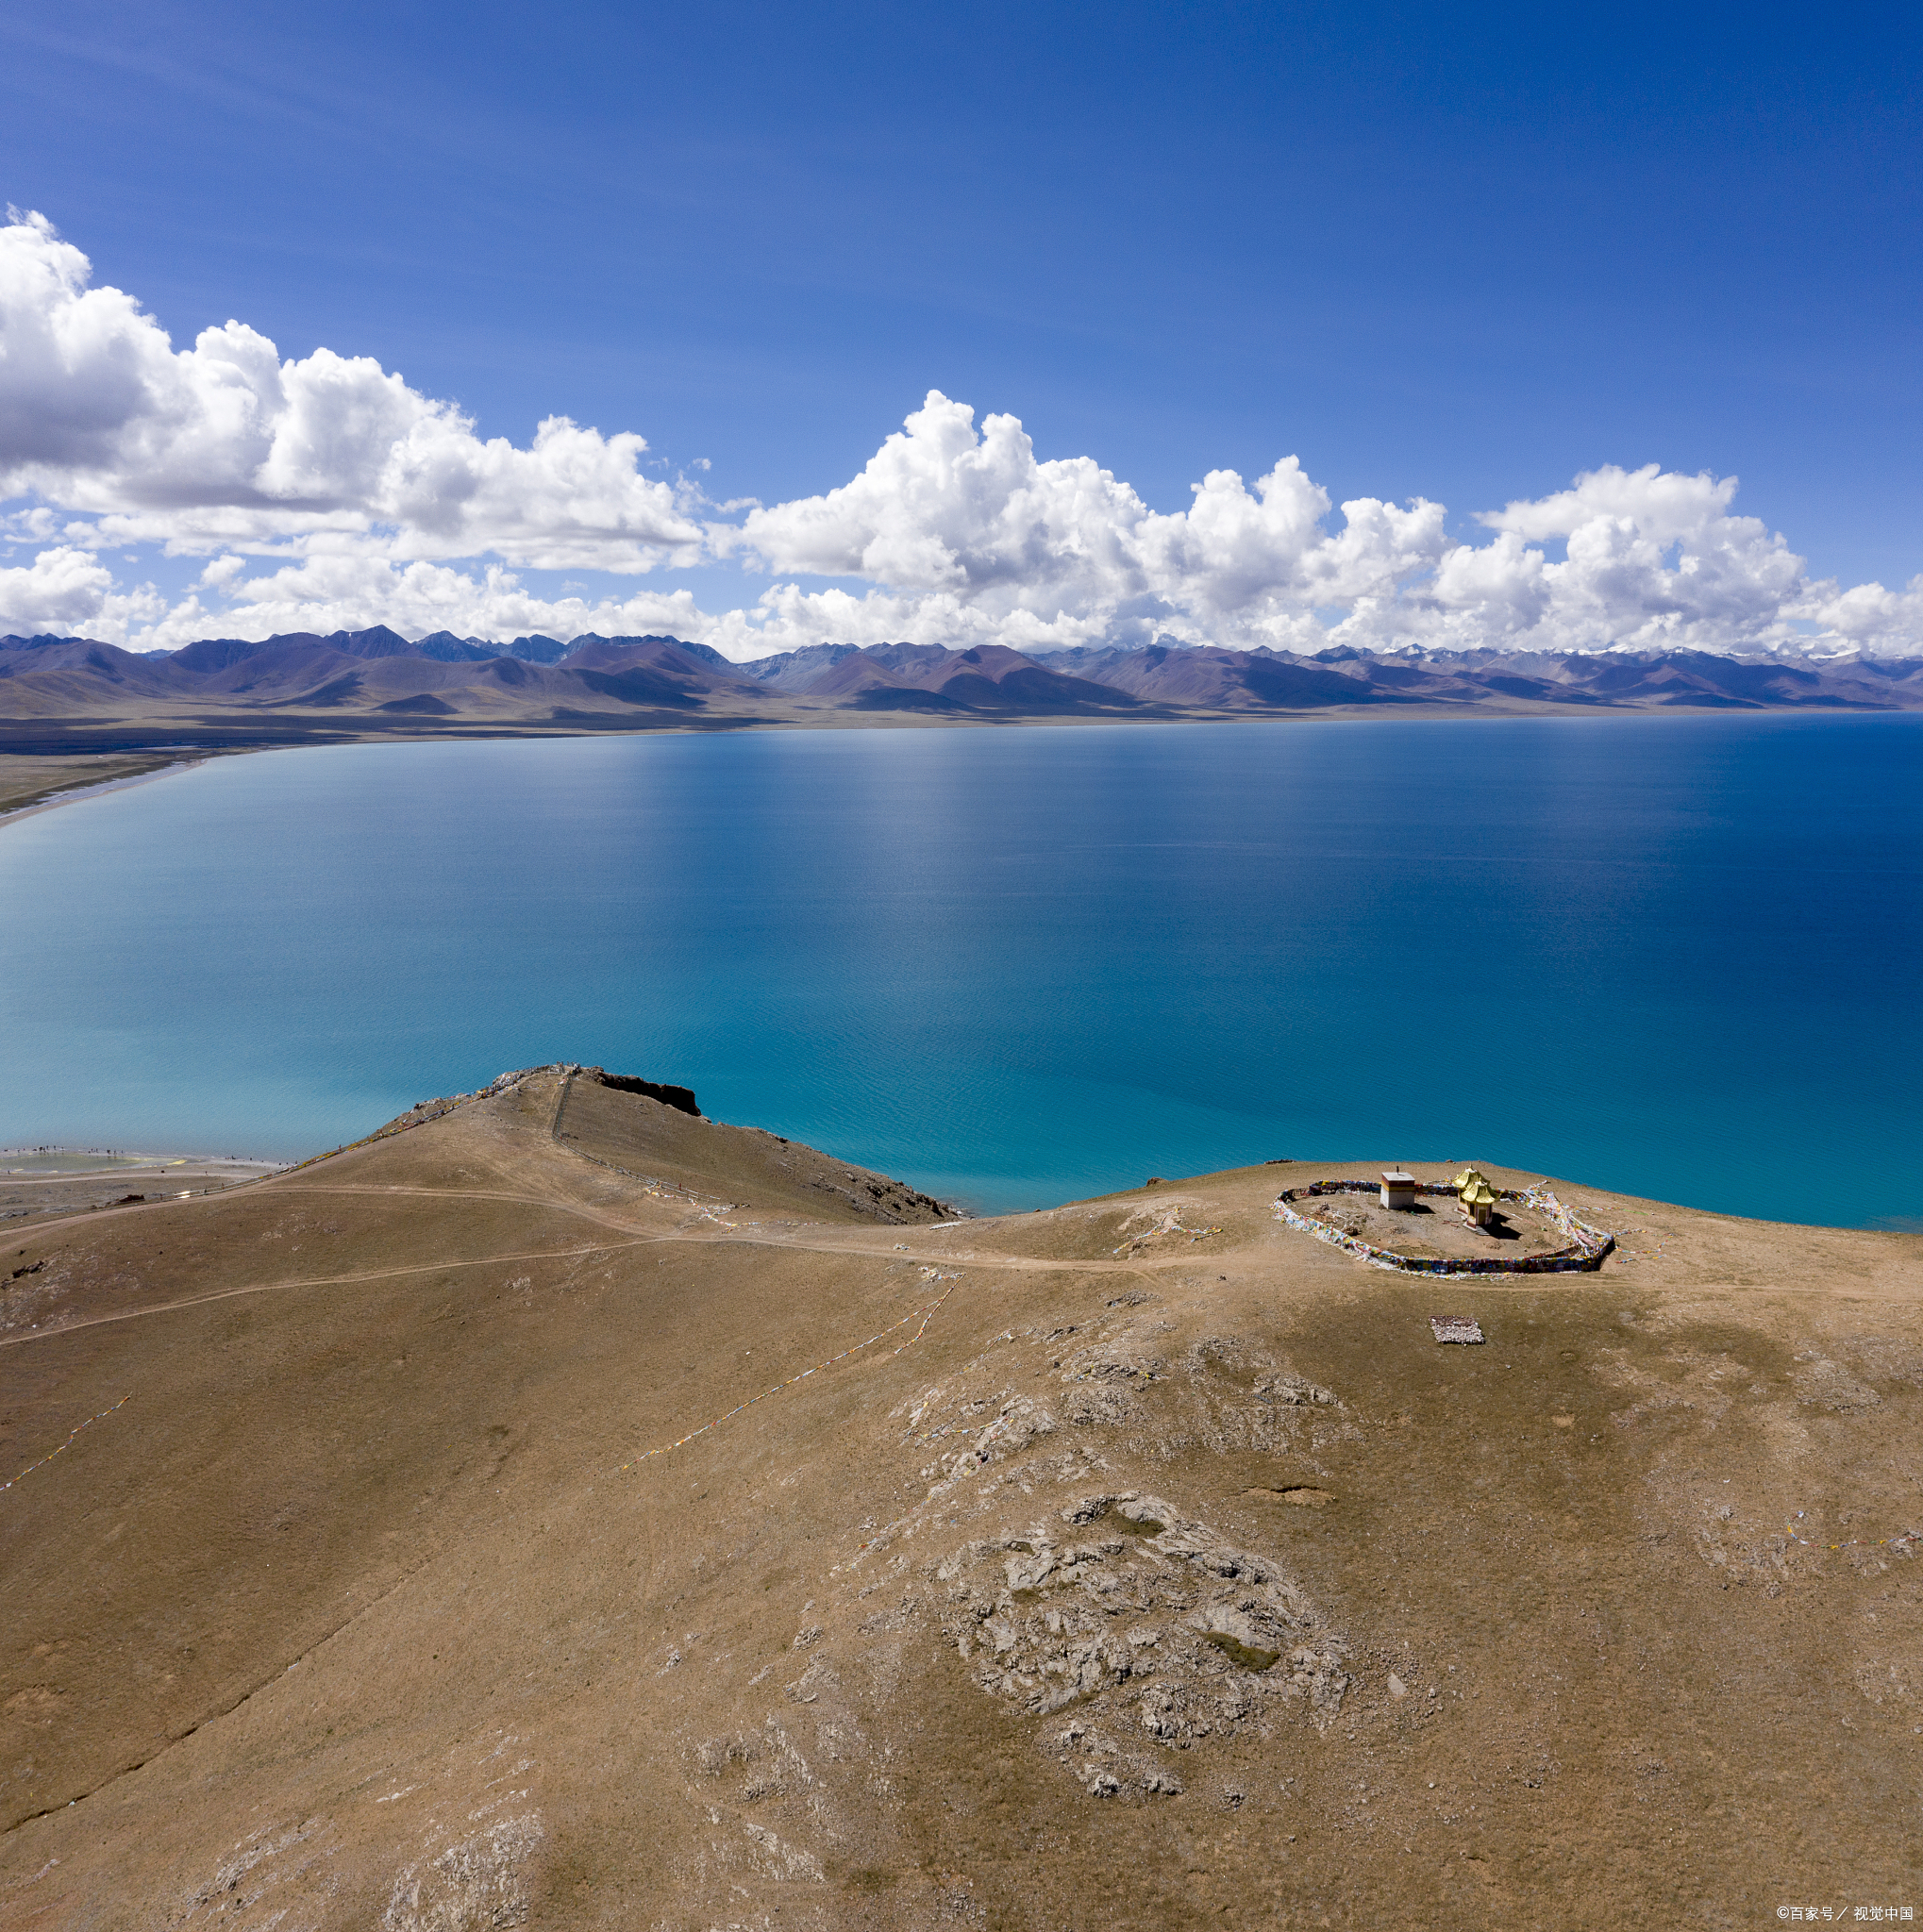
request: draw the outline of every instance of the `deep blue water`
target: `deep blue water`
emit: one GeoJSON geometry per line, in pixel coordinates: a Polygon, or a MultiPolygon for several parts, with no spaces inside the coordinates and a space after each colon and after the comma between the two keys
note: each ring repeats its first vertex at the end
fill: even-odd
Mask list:
{"type": "Polygon", "coordinates": [[[0,1141],[296,1156],[353,1138],[424,1096],[474,1087],[505,1068],[568,1058],[692,1085],[711,1116],[771,1127],[984,1209],[1028,1206],[1274,1157],[1497,1160],[1738,1213],[1849,1224],[1921,1217],[1919,955],[1923,933],[1923,718],[1698,718],[1130,725],[642,737],[294,750],[233,759],[0,827],[0,1141]]]}

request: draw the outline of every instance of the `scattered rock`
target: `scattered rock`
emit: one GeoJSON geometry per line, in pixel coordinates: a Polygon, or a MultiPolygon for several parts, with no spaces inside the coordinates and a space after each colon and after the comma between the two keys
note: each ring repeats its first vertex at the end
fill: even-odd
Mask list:
{"type": "Polygon", "coordinates": [[[1297,1375],[1285,1374],[1268,1377],[1259,1377],[1253,1385],[1253,1392],[1259,1397],[1265,1396],[1275,1402],[1294,1406],[1341,1406],[1334,1392],[1297,1375]]]}
{"type": "Polygon", "coordinates": [[[467,1927],[508,1928],[527,1924],[530,1908],[529,1864],[546,1836],[538,1814],[531,1813],[499,1822],[455,1843],[432,1858],[408,1867],[397,1876],[382,1919],[383,1932],[463,1932],[467,1927]]]}
{"type": "Polygon", "coordinates": [[[1162,1497],[1129,1491],[1088,1494],[1060,1511],[1060,1520],[1080,1537],[1055,1539],[1043,1528],[968,1542],[932,1567],[932,1581],[943,1589],[940,1624],[982,1690],[1037,1716],[1079,1705],[1089,1716],[1061,1739],[1073,1745],[1075,1774],[1095,1796],[1162,1792],[1141,1759],[1129,1759],[1091,1720],[1101,1714],[1174,1750],[1235,1730],[1269,1700],[1302,1698],[1319,1729],[1334,1719],[1347,1683],[1340,1641],[1328,1632],[1303,1592],[1269,1557],[1231,1545],[1162,1497]]]}
{"type": "Polygon", "coordinates": [[[815,1883],[826,1882],[820,1858],[804,1849],[786,1842],[771,1830],[747,1823],[743,1828],[759,1852],[755,1861],[764,1875],[784,1880],[799,1880],[815,1883]]]}
{"type": "Polygon", "coordinates": [[[709,1739],[698,1747],[695,1755],[698,1767],[707,1775],[719,1776],[734,1765],[745,1765],[754,1761],[760,1753],[757,1741],[752,1737],[732,1736],[709,1739]]]}
{"type": "Polygon", "coordinates": [[[1809,1358],[1792,1374],[1791,1381],[1799,1401],[1836,1413],[1850,1413],[1881,1406],[1881,1397],[1875,1390],[1857,1378],[1839,1363],[1822,1357],[1809,1358]]]}

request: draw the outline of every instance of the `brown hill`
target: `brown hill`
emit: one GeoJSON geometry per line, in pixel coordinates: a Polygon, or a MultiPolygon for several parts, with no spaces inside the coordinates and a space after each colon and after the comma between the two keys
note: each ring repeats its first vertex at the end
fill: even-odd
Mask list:
{"type": "Polygon", "coordinates": [[[991,713],[1090,715],[1136,709],[1135,702],[1118,688],[1067,674],[1003,646],[981,646],[961,651],[902,643],[851,650],[828,646],[811,652],[787,653],[768,661],[767,685],[811,697],[840,700],[855,710],[962,715],[991,713]]]}
{"type": "Polygon", "coordinates": [[[773,688],[792,691],[805,691],[828,669],[846,658],[859,655],[860,646],[826,643],[780,653],[749,661],[738,667],[745,674],[773,688]]]}
{"type": "Polygon", "coordinates": [[[0,649],[0,718],[39,718],[72,708],[104,705],[127,711],[167,702],[197,691],[200,681],[167,659],[149,659],[107,644],[83,640],[53,641],[32,651],[0,649]]]}
{"type": "Polygon", "coordinates": [[[214,1196],[18,1224],[0,1253],[6,1622],[0,1632],[0,1916],[9,1927],[317,1928],[1129,1926],[1757,1924],[1789,1903],[1900,1904],[1915,1888],[1908,1764],[1923,1720],[1923,1598],[1915,1571],[1923,1358],[1917,1238],[1773,1226],[1564,1188],[1621,1245],[1597,1274],[1426,1283],[1375,1271],[1276,1219],[1278,1188],[1336,1171],[1300,1163],[1205,1177],[1032,1215],[937,1226],[934,1205],[814,1152],[560,1070],[542,1070],[303,1170],[214,1196]],[[1433,1313],[1477,1318],[1485,1346],[1438,1345],[1433,1313]]]}
{"type": "MultiPolygon", "coordinates": [[[[1219,710],[1299,709],[1412,702],[1403,678],[1373,681],[1270,652],[1157,645],[1135,651],[1108,650],[1074,655],[1085,675],[1150,702],[1219,710]]],[[[1423,695],[1439,698],[1453,696],[1438,679],[1417,675],[1413,681],[1423,695]]]]}

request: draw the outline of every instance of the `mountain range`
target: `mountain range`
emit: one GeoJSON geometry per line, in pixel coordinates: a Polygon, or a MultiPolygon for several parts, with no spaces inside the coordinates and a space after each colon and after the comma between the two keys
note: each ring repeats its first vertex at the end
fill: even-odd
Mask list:
{"type": "Polygon", "coordinates": [[[737,663],[708,645],[665,636],[521,637],[503,644],[441,631],[412,642],[385,626],[358,631],[198,641],[169,653],[139,654],[82,637],[0,637],[0,752],[110,752],[155,741],[209,749],[426,734],[461,736],[919,720],[958,723],[1063,718],[1161,719],[1375,712],[1519,714],[1664,709],[1923,709],[1923,659],[1863,658],[1807,663],[1686,651],[1549,655],[1480,650],[1412,658],[1332,647],[1312,655],[1164,643],[1022,653],[1005,647],[826,643],[737,663]]]}

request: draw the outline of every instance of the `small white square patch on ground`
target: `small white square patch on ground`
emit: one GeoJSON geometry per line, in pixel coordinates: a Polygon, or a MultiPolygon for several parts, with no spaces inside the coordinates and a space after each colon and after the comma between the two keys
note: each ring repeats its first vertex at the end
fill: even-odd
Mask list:
{"type": "Polygon", "coordinates": [[[1485,1339],[1477,1321],[1467,1318],[1436,1316],[1430,1318],[1433,1334],[1437,1343],[1459,1343],[1482,1344],[1485,1339]]]}

